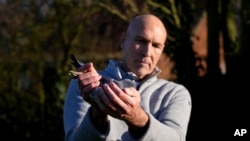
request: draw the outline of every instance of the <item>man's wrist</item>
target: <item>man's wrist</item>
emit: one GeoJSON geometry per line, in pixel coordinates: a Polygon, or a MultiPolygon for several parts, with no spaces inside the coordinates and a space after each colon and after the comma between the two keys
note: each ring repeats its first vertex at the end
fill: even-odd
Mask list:
{"type": "Polygon", "coordinates": [[[91,119],[93,124],[98,131],[103,134],[106,133],[107,130],[109,125],[108,118],[107,114],[104,113],[92,107],[91,106],[90,113],[91,119]]]}
{"type": "Polygon", "coordinates": [[[148,129],[150,120],[149,119],[148,113],[147,115],[146,113],[147,117],[146,121],[143,126],[139,126],[129,125],[129,131],[132,136],[136,139],[140,138],[141,137],[145,134],[148,129]]]}

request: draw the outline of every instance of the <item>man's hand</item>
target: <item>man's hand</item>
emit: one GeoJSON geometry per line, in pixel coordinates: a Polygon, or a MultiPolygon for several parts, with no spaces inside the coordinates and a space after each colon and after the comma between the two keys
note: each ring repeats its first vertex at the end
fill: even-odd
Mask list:
{"type": "Polygon", "coordinates": [[[147,114],[141,107],[141,98],[139,93],[134,87],[126,88],[122,89],[113,82],[112,81],[105,83],[100,86],[100,81],[103,77],[98,74],[92,63],[87,63],[81,67],[78,71],[83,72],[78,77],[78,82],[80,89],[82,95],[84,99],[92,105],[91,114],[92,119],[93,123],[97,129],[101,132],[105,133],[107,126],[107,115],[110,115],[114,117],[125,121],[131,129],[137,129],[144,128],[148,122],[149,119],[147,114]]]}
{"type": "Polygon", "coordinates": [[[92,63],[87,63],[77,70],[83,73],[78,76],[78,82],[80,89],[81,94],[85,101],[89,102],[91,105],[91,118],[93,123],[97,130],[101,132],[101,133],[105,133],[107,129],[108,125],[108,123],[107,114],[104,112],[102,112],[94,100],[91,98],[92,92],[97,90],[100,84],[100,79],[101,81],[102,76],[100,76],[94,67],[92,63]]]}
{"type": "Polygon", "coordinates": [[[102,111],[116,118],[124,120],[129,126],[140,127],[144,127],[148,121],[148,116],[144,110],[142,109],[140,105],[141,101],[139,92],[134,88],[133,87],[121,89],[113,82],[108,82],[110,83],[105,83],[102,87],[98,87],[98,94],[94,95],[93,99],[100,109],[102,111]]]}
{"type": "Polygon", "coordinates": [[[96,70],[93,65],[93,63],[89,62],[91,63],[86,63],[85,65],[81,66],[82,67],[78,69],[78,71],[83,73],[78,76],[78,82],[82,96],[85,100],[91,104],[93,103],[90,98],[90,93],[96,88],[100,85],[100,81],[102,77],[100,76],[96,70]]]}

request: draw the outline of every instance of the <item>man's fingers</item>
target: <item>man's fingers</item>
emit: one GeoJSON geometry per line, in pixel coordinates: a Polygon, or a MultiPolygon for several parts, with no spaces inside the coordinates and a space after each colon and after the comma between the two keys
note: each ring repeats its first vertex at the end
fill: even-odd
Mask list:
{"type": "Polygon", "coordinates": [[[92,72],[88,72],[84,74],[78,76],[78,80],[83,84],[81,85],[87,85],[91,83],[93,83],[97,81],[98,81],[99,84],[99,82],[102,77],[97,73],[92,72]]]}
{"type": "Polygon", "coordinates": [[[124,88],[123,91],[128,95],[132,97],[135,97],[136,95],[134,90],[136,89],[134,88],[130,88],[132,87],[128,88],[124,88]]]}
{"type": "Polygon", "coordinates": [[[104,89],[112,103],[113,103],[120,106],[123,109],[125,109],[127,105],[127,102],[125,101],[129,101],[124,99],[128,99],[124,97],[130,97],[124,94],[124,93],[115,83],[111,82],[103,85],[104,89]]]}
{"type": "Polygon", "coordinates": [[[97,72],[92,62],[90,62],[89,61],[88,66],[89,64],[88,71],[93,72],[97,72]]]}
{"type": "Polygon", "coordinates": [[[126,106],[129,105],[131,106],[135,104],[134,103],[133,97],[135,97],[134,91],[132,91],[132,88],[126,88],[122,90],[114,83],[112,82],[110,83],[109,84],[109,85],[112,90],[119,98],[120,99],[124,102],[122,103],[126,103],[126,106]],[[127,91],[128,93],[125,92],[127,91]]]}
{"type": "Polygon", "coordinates": [[[99,94],[100,98],[104,104],[105,106],[105,108],[106,106],[108,110],[109,109],[113,111],[119,111],[119,110],[116,105],[113,104],[115,103],[112,103],[108,96],[103,89],[104,88],[101,88],[99,89],[100,95],[99,94]]]}
{"type": "Polygon", "coordinates": [[[95,70],[96,73],[96,71],[94,67],[92,62],[89,62],[85,64],[78,69],[76,70],[79,72],[84,72],[82,73],[89,72],[92,70],[95,70]]]}

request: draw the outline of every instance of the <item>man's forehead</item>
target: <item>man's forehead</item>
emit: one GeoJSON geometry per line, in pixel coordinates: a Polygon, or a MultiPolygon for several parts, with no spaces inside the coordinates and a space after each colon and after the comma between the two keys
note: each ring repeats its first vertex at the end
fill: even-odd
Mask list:
{"type": "Polygon", "coordinates": [[[163,47],[165,46],[165,40],[159,36],[152,36],[145,34],[137,34],[134,36],[135,40],[143,40],[152,42],[153,44],[157,44],[163,47]]]}
{"type": "Polygon", "coordinates": [[[164,25],[160,19],[155,16],[151,15],[145,15],[141,16],[138,16],[131,21],[128,27],[128,29],[133,28],[131,29],[137,28],[141,28],[139,27],[143,28],[148,27],[157,28],[161,28],[162,31],[163,29],[166,33],[166,30],[164,25]]]}

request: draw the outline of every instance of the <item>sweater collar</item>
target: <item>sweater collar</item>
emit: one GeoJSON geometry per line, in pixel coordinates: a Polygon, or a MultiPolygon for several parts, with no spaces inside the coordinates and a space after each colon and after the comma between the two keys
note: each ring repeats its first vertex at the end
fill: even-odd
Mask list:
{"type": "MultiPolygon", "coordinates": [[[[105,69],[105,71],[109,73],[109,75],[110,75],[114,78],[118,80],[120,80],[126,78],[132,79],[136,80],[137,76],[132,72],[126,72],[122,69],[121,65],[121,61],[117,61],[117,60],[110,59],[109,62],[108,66],[105,69]]],[[[153,73],[145,77],[142,81],[144,81],[148,80],[153,77],[155,77],[161,73],[161,71],[156,65],[156,68],[155,68],[153,73]]]]}

